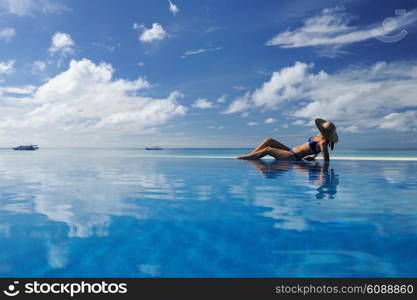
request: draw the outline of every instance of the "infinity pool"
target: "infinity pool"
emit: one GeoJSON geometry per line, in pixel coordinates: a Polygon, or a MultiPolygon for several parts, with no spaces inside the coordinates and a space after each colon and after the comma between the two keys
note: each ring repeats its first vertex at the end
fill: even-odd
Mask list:
{"type": "Polygon", "coordinates": [[[417,162],[395,161],[332,161],[328,166],[320,162],[296,163],[267,161],[251,162],[220,158],[203,158],[145,157],[136,155],[133,150],[83,151],[42,150],[34,152],[1,151],[0,163],[0,276],[5,277],[317,277],[321,276],[364,277],[400,277],[417,276],[417,162]]]}

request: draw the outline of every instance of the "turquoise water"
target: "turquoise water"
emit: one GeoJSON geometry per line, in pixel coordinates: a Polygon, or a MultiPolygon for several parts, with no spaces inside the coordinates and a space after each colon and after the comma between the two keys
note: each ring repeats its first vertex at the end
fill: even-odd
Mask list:
{"type": "MultiPolygon", "coordinates": [[[[333,161],[328,165],[318,162],[299,163],[266,161],[262,162],[251,162],[220,158],[213,159],[191,158],[187,150],[157,154],[134,149],[116,150],[74,150],[42,149],[34,152],[0,150],[0,276],[6,277],[284,277],[348,276],[361,277],[376,276],[387,277],[417,276],[417,162],[395,161],[333,161]],[[162,154],[174,156],[178,154],[189,157],[149,157],[162,154]]],[[[207,150],[203,153],[213,156],[234,155],[233,150],[207,150]]]]}

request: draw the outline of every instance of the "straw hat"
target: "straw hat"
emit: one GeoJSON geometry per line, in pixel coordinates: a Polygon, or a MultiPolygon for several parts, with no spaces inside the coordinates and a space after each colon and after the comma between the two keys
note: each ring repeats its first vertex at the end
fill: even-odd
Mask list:
{"type": "Polygon", "coordinates": [[[323,120],[324,119],[317,118],[315,121],[315,123],[317,127],[319,130],[329,142],[337,143],[338,141],[338,136],[336,132],[336,126],[331,122],[323,120]]]}

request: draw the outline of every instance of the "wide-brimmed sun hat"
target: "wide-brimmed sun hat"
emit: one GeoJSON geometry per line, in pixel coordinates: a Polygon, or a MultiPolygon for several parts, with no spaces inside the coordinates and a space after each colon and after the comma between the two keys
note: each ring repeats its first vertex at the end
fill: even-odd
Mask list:
{"type": "Polygon", "coordinates": [[[330,142],[337,143],[338,141],[338,136],[336,132],[336,126],[331,122],[323,120],[324,119],[317,118],[315,121],[316,126],[326,139],[330,142]]]}

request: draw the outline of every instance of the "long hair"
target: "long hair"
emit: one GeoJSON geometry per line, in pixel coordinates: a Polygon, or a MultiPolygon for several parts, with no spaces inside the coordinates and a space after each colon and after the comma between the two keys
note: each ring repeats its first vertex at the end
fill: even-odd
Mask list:
{"type": "Polygon", "coordinates": [[[335,143],[334,142],[330,142],[323,136],[326,141],[328,142],[328,146],[330,147],[331,151],[333,151],[335,143]]]}

